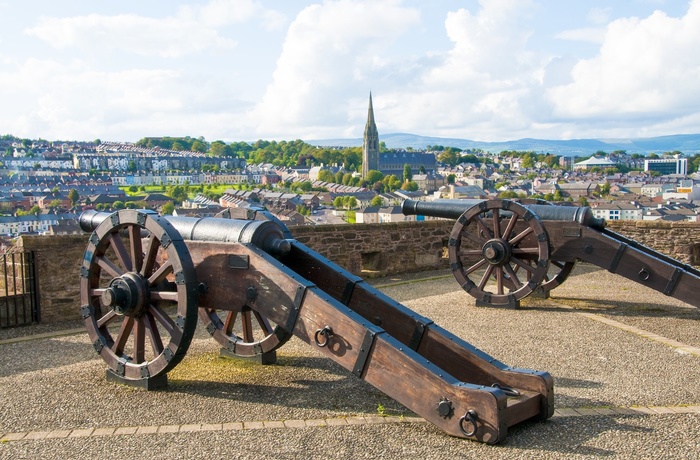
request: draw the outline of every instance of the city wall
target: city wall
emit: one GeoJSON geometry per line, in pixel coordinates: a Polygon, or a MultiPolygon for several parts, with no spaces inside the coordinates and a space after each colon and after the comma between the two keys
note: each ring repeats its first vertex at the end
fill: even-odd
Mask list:
{"type": "MultiPolygon", "coordinates": [[[[408,222],[389,224],[369,224],[296,227],[291,230],[296,239],[351,272],[365,278],[419,271],[448,268],[446,252],[447,242],[453,221],[431,221],[427,222],[408,222]]],[[[79,318],[79,274],[88,235],[68,235],[64,236],[22,236],[19,245],[36,253],[42,323],[79,318]]],[[[677,223],[630,221],[613,221],[607,226],[612,230],[686,263],[700,266],[700,223],[677,223]]]]}

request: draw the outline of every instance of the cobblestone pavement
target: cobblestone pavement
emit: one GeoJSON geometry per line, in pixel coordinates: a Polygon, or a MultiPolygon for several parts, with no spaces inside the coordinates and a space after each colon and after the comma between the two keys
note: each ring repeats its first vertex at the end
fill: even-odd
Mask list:
{"type": "Polygon", "coordinates": [[[607,272],[583,264],[547,299],[527,298],[519,310],[478,307],[445,271],[373,280],[386,293],[510,366],[547,370],[555,379],[555,416],[546,421],[525,423],[511,428],[507,439],[496,447],[450,437],[295,338],[277,351],[277,364],[268,366],[219,358],[218,346],[200,329],[184,361],[169,374],[169,386],[163,390],[150,392],[106,382],[103,363],[95,354],[85,334],[74,322],[59,327],[39,326],[0,332],[0,459],[43,458],[207,458],[389,458],[696,458],[700,457],[700,311],[607,272]]]}

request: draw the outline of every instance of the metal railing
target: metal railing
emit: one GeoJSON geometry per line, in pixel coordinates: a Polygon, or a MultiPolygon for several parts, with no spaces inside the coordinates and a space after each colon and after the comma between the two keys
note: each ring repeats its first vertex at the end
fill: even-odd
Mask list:
{"type": "Polygon", "coordinates": [[[35,255],[33,251],[10,251],[0,257],[0,328],[15,327],[40,322],[40,314],[37,272],[35,262],[35,255]]]}

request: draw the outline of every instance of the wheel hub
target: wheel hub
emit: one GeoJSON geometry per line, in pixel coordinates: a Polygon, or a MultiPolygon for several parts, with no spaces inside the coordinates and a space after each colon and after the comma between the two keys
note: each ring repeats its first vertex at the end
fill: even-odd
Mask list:
{"type": "Polygon", "coordinates": [[[505,240],[499,239],[492,239],[485,243],[482,249],[482,255],[487,262],[492,265],[503,265],[511,258],[511,249],[509,244],[505,240]]]}
{"type": "Polygon", "coordinates": [[[101,295],[101,300],[104,306],[113,309],[116,314],[132,317],[137,317],[144,313],[146,309],[149,296],[148,283],[146,279],[139,274],[133,273],[128,273],[124,275],[113,279],[110,284],[101,295]]]}

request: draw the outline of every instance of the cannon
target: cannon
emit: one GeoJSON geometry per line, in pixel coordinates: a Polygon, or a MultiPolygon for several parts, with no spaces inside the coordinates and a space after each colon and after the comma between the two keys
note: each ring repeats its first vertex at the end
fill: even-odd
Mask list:
{"type": "Polygon", "coordinates": [[[549,292],[564,282],[577,261],[588,262],[699,308],[700,271],[690,266],[606,228],[605,221],[594,217],[590,207],[562,206],[540,203],[524,203],[503,199],[482,200],[467,199],[426,202],[406,200],[401,204],[404,215],[428,216],[455,220],[448,242],[450,268],[461,287],[476,299],[477,305],[518,307],[520,300],[534,292],[549,292]]]}
{"type": "Polygon", "coordinates": [[[504,440],[510,427],[526,420],[542,420],[553,416],[553,379],[547,372],[511,368],[401,304],[294,239],[283,223],[254,216],[255,220],[161,216],[151,211],[123,210],[114,213],[87,211],[79,217],[82,229],[91,232],[82,263],[80,275],[81,313],[94,349],[107,364],[106,379],[152,390],[167,385],[167,373],[183,359],[193,336],[198,318],[216,341],[232,355],[254,357],[276,351],[293,335],[452,436],[490,443],[504,440]]]}

